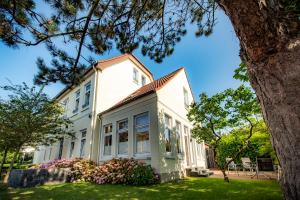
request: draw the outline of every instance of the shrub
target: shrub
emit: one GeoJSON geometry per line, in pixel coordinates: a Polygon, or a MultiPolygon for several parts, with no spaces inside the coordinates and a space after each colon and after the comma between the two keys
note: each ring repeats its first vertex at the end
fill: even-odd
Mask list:
{"type": "Polygon", "coordinates": [[[70,171],[68,175],[68,179],[72,182],[77,181],[86,181],[93,182],[99,184],[119,184],[142,185],[146,185],[158,183],[160,179],[159,175],[155,173],[154,169],[150,166],[142,162],[136,160],[132,159],[114,159],[107,161],[97,167],[94,162],[90,161],[81,159],[67,160],[64,159],[60,160],[55,160],[48,163],[42,164],[37,167],[42,169],[61,168],[68,168],[70,171]]]}
{"type": "Polygon", "coordinates": [[[106,183],[115,184],[125,184],[140,185],[144,185],[153,184],[159,182],[159,176],[155,174],[154,169],[149,166],[145,165],[145,163],[132,159],[112,159],[95,168],[91,175],[90,180],[98,184],[108,184],[106,183]]]}
{"type": "Polygon", "coordinates": [[[89,181],[91,176],[92,171],[96,166],[96,164],[92,161],[76,158],[72,160],[68,160],[64,159],[51,161],[47,163],[41,164],[41,165],[37,167],[42,169],[61,168],[66,168],[70,169],[70,171],[68,175],[68,180],[69,178],[70,182],[79,181],[89,181]]]}

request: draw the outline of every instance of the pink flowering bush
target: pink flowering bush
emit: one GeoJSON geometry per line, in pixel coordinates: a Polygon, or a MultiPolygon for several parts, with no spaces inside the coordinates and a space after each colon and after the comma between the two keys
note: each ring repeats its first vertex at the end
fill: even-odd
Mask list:
{"type": "Polygon", "coordinates": [[[151,166],[145,165],[145,163],[132,159],[113,159],[106,162],[101,165],[96,167],[91,175],[90,180],[98,184],[108,184],[106,183],[115,184],[120,184],[141,185],[146,185],[158,183],[160,180],[159,176],[155,173],[153,168],[151,166]]]}
{"type": "Polygon", "coordinates": [[[132,159],[114,159],[107,161],[102,164],[98,166],[93,162],[91,161],[75,158],[77,159],[69,160],[64,159],[60,160],[55,160],[41,165],[38,167],[42,169],[61,168],[68,168],[70,172],[69,171],[68,177],[70,182],[79,181],[84,181],[93,182],[99,184],[117,184],[140,185],[146,185],[158,183],[160,179],[159,175],[155,173],[154,169],[150,166],[142,162],[132,159]]]}
{"type": "Polygon", "coordinates": [[[92,171],[93,171],[96,166],[96,164],[92,161],[75,158],[76,159],[68,160],[64,159],[51,161],[40,165],[39,168],[43,169],[60,168],[68,168],[70,171],[68,175],[70,182],[79,181],[89,181],[91,176],[92,171]]]}

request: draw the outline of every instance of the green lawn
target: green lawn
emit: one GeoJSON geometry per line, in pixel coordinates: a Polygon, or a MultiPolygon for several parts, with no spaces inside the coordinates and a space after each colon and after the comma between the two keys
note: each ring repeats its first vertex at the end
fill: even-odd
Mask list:
{"type": "Polygon", "coordinates": [[[243,200],[247,199],[256,200],[271,200],[282,199],[282,195],[278,183],[274,181],[237,180],[233,180],[229,183],[225,183],[222,179],[208,178],[188,178],[188,179],[174,183],[167,183],[158,185],[141,187],[117,185],[97,185],[89,183],[71,183],[55,185],[42,186],[34,188],[24,189],[11,189],[0,191],[0,199],[41,200],[39,199],[64,200],[77,200],[81,199],[85,200],[100,199],[157,199],[161,200],[170,199],[199,199],[203,200],[208,199],[210,200],[215,199],[219,200],[224,199],[236,199],[243,200]]]}

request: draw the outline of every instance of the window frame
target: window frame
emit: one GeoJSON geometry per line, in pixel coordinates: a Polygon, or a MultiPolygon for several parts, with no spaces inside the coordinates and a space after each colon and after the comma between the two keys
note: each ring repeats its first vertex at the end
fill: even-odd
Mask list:
{"type": "Polygon", "coordinates": [[[134,154],[136,157],[140,157],[149,156],[151,155],[151,149],[150,132],[150,115],[148,111],[133,116],[133,123],[134,141],[134,154]],[[149,151],[147,153],[146,151],[142,152],[138,152],[137,143],[137,128],[146,128],[144,127],[148,127],[148,132],[149,144],[149,148],[148,146],[149,151]],[[145,124],[137,126],[136,121],[137,118],[144,115],[147,116],[148,120],[147,119],[147,124],[145,124]]]}
{"type": "Polygon", "coordinates": [[[187,110],[189,107],[189,99],[188,90],[185,88],[183,88],[184,100],[184,105],[187,110]]]}
{"type": "Polygon", "coordinates": [[[139,75],[139,71],[134,67],[133,68],[133,83],[134,81],[137,85],[139,83],[139,79],[138,81],[139,77],[138,79],[139,75]]]}
{"type": "Polygon", "coordinates": [[[91,86],[91,81],[87,82],[89,83],[86,83],[84,87],[85,87],[84,100],[84,105],[83,103],[82,108],[85,108],[89,106],[90,104],[91,94],[91,90],[92,84],[91,86]],[[88,97],[87,99],[87,95],[88,93],[88,97]],[[89,87],[87,90],[88,85],[89,87]]]}
{"type": "Polygon", "coordinates": [[[103,158],[112,157],[113,153],[113,125],[112,123],[108,123],[108,124],[103,125],[102,139],[102,142],[103,140],[101,147],[102,145],[102,152],[101,154],[103,158]],[[110,136],[111,138],[111,145],[110,154],[105,154],[105,138],[107,137],[110,136]],[[107,132],[106,134],[105,129],[107,127],[108,127],[111,126],[111,128],[110,132],[107,132]]]}
{"type": "Polygon", "coordinates": [[[176,120],[175,123],[176,143],[176,151],[178,155],[183,156],[184,154],[182,142],[182,125],[180,121],[176,120]],[[178,142],[179,140],[179,144],[178,146],[178,142]],[[178,128],[179,126],[179,130],[178,128]]]}
{"type": "Polygon", "coordinates": [[[73,113],[77,113],[79,111],[80,101],[80,89],[78,89],[75,93],[75,106],[73,112],[73,113]],[[77,101],[78,99],[78,103],[77,101]]]}
{"type": "Polygon", "coordinates": [[[84,129],[80,131],[81,133],[80,148],[79,157],[82,158],[85,156],[85,152],[86,142],[87,129],[84,129]],[[83,142],[84,140],[84,144],[83,142]]]}
{"type": "Polygon", "coordinates": [[[141,76],[141,84],[142,86],[146,85],[146,76],[142,75],[141,76]]]}
{"type": "Polygon", "coordinates": [[[173,140],[172,135],[173,137],[172,124],[172,117],[169,115],[165,113],[164,116],[164,136],[165,152],[167,156],[173,156],[174,151],[173,150],[173,146],[172,144],[173,140]],[[166,136],[166,131],[168,131],[170,147],[170,151],[167,151],[166,136]],[[170,119],[169,120],[169,125],[167,126],[166,122],[166,118],[170,119]]]}
{"type": "Polygon", "coordinates": [[[117,152],[118,156],[128,156],[129,150],[129,136],[128,119],[126,118],[127,119],[123,119],[119,121],[117,121],[116,126],[117,144],[117,152]],[[120,144],[119,137],[120,139],[119,135],[122,133],[124,133],[127,132],[127,152],[125,153],[120,153],[119,150],[119,142],[120,144]],[[127,122],[127,128],[123,129],[119,129],[119,124],[123,122],[127,122]]]}

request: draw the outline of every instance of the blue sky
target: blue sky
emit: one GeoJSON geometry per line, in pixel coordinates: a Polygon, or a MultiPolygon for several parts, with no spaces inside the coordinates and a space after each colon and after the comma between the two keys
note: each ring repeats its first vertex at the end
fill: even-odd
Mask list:
{"type": "MultiPolygon", "coordinates": [[[[208,37],[195,38],[195,28],[188,24],[188,34],[182,39],[180,43],[176,45],[174,53],[169,57],[165,58],[163,62],[159,64],[147,57],[142,56],[139,49],[133,53],[137,57],[149,68],[156,78],[158,78],[175,70],[183,66],[186,68],[193,91],[196,98],[202,92],[206,92],[211,95],[231,87],[235,88],[241,83],[232,78],[234,69],[240,64],[239,51],[239,42],[235,34],[232,26],[229,20],[222,11],[217,11],[217,25],[215,26],[213,34],[208,37]]],[[[49,61],[50,57],[43,44],[36,47],[21,47],[17,49],[9,48],[0,42],[0,85],[8,84],[7,78],[15,84],[19,84],[23,82],[32,85],[33,76],[37,73],[37,67],[35,63],[38,56],[42,57],[49,61]]],[[[57,83],[46,87],[45,92],[52,97],[56,95],[64,86],[57,83]]],[[[114,50],[96,58],[99,60],[119,55],[121,54],[118,51],[114,50]]],[[[0,95],[3,99],[7,94],[1,90],[0,95]]]]}

